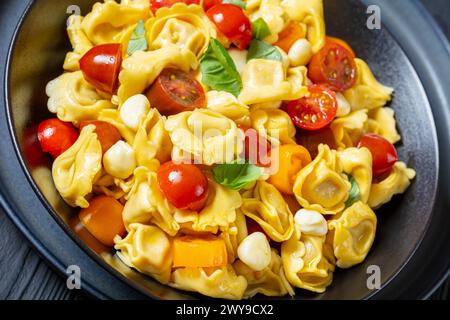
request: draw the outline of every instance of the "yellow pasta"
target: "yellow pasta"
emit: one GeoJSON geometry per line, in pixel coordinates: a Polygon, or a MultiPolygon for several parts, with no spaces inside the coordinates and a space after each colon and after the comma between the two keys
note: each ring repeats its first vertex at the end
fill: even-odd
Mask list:
{"type": "Polygon", "coordinates": [[[287,144],[295,144],[295,138],[296,130],[292,121],[289,115],[285,111],[278,109],[259,109],[251,112],[251,118],[252,126],[260,135],[269,137],[271,142],[275,141],[276,143],[287,144]]]}
{"type": "Polygon", "coordinates": [[[249,127],[251,122],[250,117],[250,112],[248,106],[238,101],[232,94],[222,91],[215,91],[213,90],[206,93],[207,101],[207,107],[208,109],[219,113],[223,115],[232,120],[238,124],[249,127]]]}
{"type": "Polygon", "coordinates": [[[361,110],[355,111],[343,117],[338,118],[331,123],[330,127],[333,132],[338,148],[343,149],[353,147],[357,145],[365,131],[368,124],[368,112],[365,108],[361,110]]]}
{"type": "Polygon", "coordinates": [[[258,5],[258,9],[253,11],[250,15],[251,20],[254,21],[258,19],[258,18],[262,18],[267,24],[271,33],[267,40],[272,43],[278,40],[277,34],[281,32],[286,24],[285,13],[283,9],[280,5],[281,1],[279,0],[261,0],[258,5]]]}
{"type": "Polygon", "coordinates": [[[380,108],[374,109],[369,112],[368,129],[369,132],[378,134],[382,136],[386,139],[391,143],[394,144],[400,141],[401,138],[396,128],[396,122],[394,116],[394,110],[388,107],[382,107],[380,108]]]}
{"type": "Polygon", "coordinates": [[[63,68],[68,71],[77,71],[80,69],[79,62],[83,55],[93,47],[93,45],[86,35],[82,29],[82,25],[83,17],[76,15],[72,15],[69,19],[69,24],[67,30],[69,37],[73,50],[72,52],[67,53],[64,64],[63,68]]]}

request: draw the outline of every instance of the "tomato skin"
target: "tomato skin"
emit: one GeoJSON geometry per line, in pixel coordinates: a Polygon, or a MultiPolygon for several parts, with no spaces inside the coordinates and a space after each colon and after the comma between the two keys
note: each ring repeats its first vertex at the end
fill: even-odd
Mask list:
{"type": "Polygon", "coordinates": [[[203,7],[205,12],[207,11],[214,6],[222,3],[222,0],[204,0],[203,3],[203,7]]]}
{"type": "Polygon", "coordinates": [[[332,149],[337,149],[337,145],[335,137],[333,132],[329,126],[327,126],[321,129],[312,131],[302,130],[297,130],[296,140],[298,144],[304,146],[308,150],[313,160],[318,154],[318,146],[321,144],[326,144],[332,149]]]}
{"type": "Polygon", "coordinates": [[[209,192],[209,187],[207,179],[203,172],[196,166],[192,164],[177,164],[171,161],[166,163],[161,166],[157,173],[157,176],[160,189],[169,201],[171,203],[178,209],[185,209],[199,212],[205,206],[209,192]]]}
{"type": "Polygon", "coordinates": [[[218,4],[209,9],[206,14],[209,18],[217,27],[222,34],[223,34],[237,47],[242,50],[246,49],[252,39],[252,26],[250,21],[241,7],[231,4],[218,4]]]}
{"type": "Polygon", "coordinates": [[[361,139],[358,145],[358,148],[365,147],[370,150],[373,160],[373,174],[374,178],[378,177],[390,171],[395,163],[398,161],[398,156],[395,147],[387,140],[383,137],[375,134],[365,134],[361,139]]]}
{"type": "Polygon", "coordinates": [[[28,165],[32,167],[36,167],[48,164],[48,157],[43,151],[40,144],[38,137],[38,125],[32,125],[34,126],[28,127],[24,130],[24,134],[22,140],[23,149],[24,153],[24,157],[28,165]]]}
{"type": "Polygon", "coordinates": [[[103,244],[109,247],[114,246],[114,238],[117,234],[122,237],[127,233],[122,218],[122,213],[124,208],[122,204],[114,198],[112,197],[102,195],[96,197],[90,201],[89,207],[81,210],[79,214],[79,219],[89,232],[98,240],[103,244]]]}
{"type": "Polygon", "coordinates": [[[326,85],[331,89],[338,92],[342,92],[354,86],[357,76],[357,67],[355,61],[355,55],[353,51],[346,43],[339,39],[332,38],[328,37],[325,46],[317,53],[313,57],[310,62],[308,69],[308,77],[316,84],[322,84],[326,85]]]}
{"type": "Polygon", "coordinates": [[[112,94],[113,94],[117,86],[118,77],[122,62],[122,44],[104,44],[92,48],[79,60],[80,67],[86,81],[99,90],[112,94]]]}
{"type": "Polygon", "coordinates": [[[309,130],[318,130],[323,128],[330,124],[336,116],[338,107],[337,96],[333,91],[322,85],[312,85],[308,87],[309,92],[309,96],[306,96],[298,100],[292,101],[287,105],[287,111],[293,121],[300,129],[309,130]]]}
{"type": "Polygon", "coordinates": [[[97,134],[99,142],[101,143],[102,149],[103,154],[107,152],[112,146],[122,139],[120,132],[112,125],[106,122],[102,121],[83,121],[80,125],[80,131],[86,126],[90,125],[94,125],[96,127],[95,132],[97,134]]]}
{"type": "Polygon", "coordinates": [[[244,150],[241,156],[252,164],[263,167],[270,167],[271,165],[270,155],[271,151],[271,143],[259,135],[255,129],[246,127],[241,125],[238,125],[239,128],[244,131],[245,138],[244,141],[244,150]],[[252,150],[256,148],[256,150],[252,150]]]}
{"type": "Polygon", "coordinates": [[[201,84],[193,77],[184,71],[171,68],[168,68],[163,71],[146,94],[152,106],[156,108],[164,115],[171,115],[186,111],[191,111],[197,108],[202,108],[206,106],[206,98],[204,90],[201,84]]]}
{"type": "Polygon", "coordinates": [[[185,3],[186,5],[197,4],[199,5],[200,4],[200,0],[150,0],[150,6],[153,13],[154,15],[158,9],[165,7],[170,7],[174,5],[176,3],[185,3]]]}
{"type": "Polygon", "coordinates": [[[38,129],[38,139],[41,145],[42,151],[49,153],[55,158],[59,157],[63,153],[67,150],[78,140],[79,134],[77,130],[70,123],[64,122],[58,119],[50,119],[44,121],[39,124],[38,129]]]}
{"type": "Polygon", "coordinates": [[[278,35],[279,39],[278,40],[274,45],[279,47],[284,50],[287,54],[288,53],[290,49],[295,42],[300,39],[305,38],[306,34],[306,30],[305,29],[301,27],[299,23],[294,21],[291,21],[278,35]]]}

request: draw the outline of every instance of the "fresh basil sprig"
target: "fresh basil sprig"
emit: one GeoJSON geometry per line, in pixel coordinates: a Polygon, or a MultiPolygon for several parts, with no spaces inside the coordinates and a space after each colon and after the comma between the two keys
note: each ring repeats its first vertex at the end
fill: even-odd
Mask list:
{"type": "Polygon", "coordinates": [[[271,35],[271,32],[267,24],[263,18],[259,18],[252,22],[253,38],[258,40],[262,40],[267,37],[271,35]]]}
{"type": "Polygon", "coordinates": [[[247,5],[244,1],[240,0],[223,0],[222,3],[225,4],[232,4],[240,7],[245,10],[246,10],[247,5]]]}
{"type": "Polygon", "coordinates": [[[133,33],[128,45],[128,49],[127,52],[130,57],[134,52],[139,51],[146,51],[148,48],[148,44],[146,38],[146,32],[144,20],[140,20],[137,25],[133,33]]]}
{"type": "Polygon", "coordinates": [[[349,192],[349,197],[345,203],[345,207],[348,208],[352,206],[355,203],[361,200],[361,195],[359,186],[357,182],[353,176],[349,175],[348,174],[349,181],[351,184],[351,188],[349,192]]]}
{"type": "Polygon", "coordinates": [[[217,91],[225,91],[230,93],[237,97],[239,96],[242,88],[242,80],[233,60],[229,54],[219,41],[215,39],[212,39],[206,52],[200,62],[200,67],[202,74],[202,82],[217,91]]]}
{"type": "Polygon", "coordinates": [[[282,56],[279,50],[275,47],[263,41],[255,39],[250,44],[250,46],[248,50],[247,61],[251,60],[252,59],[264,59],[271,60],[282,61],[282,56]]]}
{"type": "Polygon", "coordinates": [[[213,169],[213,175],[214,179],[217,183],[226,187],[233,190],[240,190],[248,185],[253,182],[259,179],[263,175],[262,169],[255,165],[247,163],[241,163],[236,161],[232,163],[219,165],[213,169]]]}

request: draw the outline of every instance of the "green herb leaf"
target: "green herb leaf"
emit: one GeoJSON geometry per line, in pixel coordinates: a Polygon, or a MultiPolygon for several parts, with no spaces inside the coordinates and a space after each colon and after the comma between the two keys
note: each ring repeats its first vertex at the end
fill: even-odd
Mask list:
{"type": "Polygon", "coordinates": [[[282,56],[278,49],[275,47],[263,41],[259,40],[253,40],[250,44],[249,51],[248,49],[247,61],[251,60],[252,59],[264,59],[271,60],[282,61],[282,56]]]}
{"type": "Polygon", "coordinates": [[[258,40],[262,40],[267,37],[271,35],[271,32],[267,24],[263,18],[258,18],[252,23],[253,37],[258,40]]]}
{"type": "Polygon", "coordinates": [[[255,165],[247,163],[241,163],[237,161],[229,164],[225,164],[219,165],[213,169],[213,176],[215,181],[220,184],[230,189],[235,190],[239,190],[245,187],[249,184],[257,180],[261,177],[263,172],[260,168],[255,165]]]}
{"type": "Polygon", "coordinates": [[[140,20],[137,25],[137,26],[134,31],[128,45],[128,49],[127,51],[129,56],[131,56],[134,52],[139,51],[146,51],[148,48],[148,44],[146,38],[146,32],[144,20],[140,20]]]}
{"type": "Polygon", "coordinates": [[[223,0],[222,3],[225,4],[232,4],[240,7],[245,10],[246,10],[247,5],[244,1],[240,0],[223,0]]]}
{"type": "Polygon", "coordinates": [[[238,97],[242,88],[242,80],[233,60],[229,54],[219,41],[215,39],[212,39],[208,48],[201,60],[200,67],[202,74],[202,82],[217,91],[225,91],[230,93],[237,97],[238,97]]]}
{"type": "Polygon", "coordinates": [[[346,208],[350,207],[355,203],[361,200],[361,195],[359,186],[357,182],[353,176],[349,175],[348,176],[349,180],[351,184],[351,188],[349,192],[349,197],[346,202],[345,205],[346,208]]]}

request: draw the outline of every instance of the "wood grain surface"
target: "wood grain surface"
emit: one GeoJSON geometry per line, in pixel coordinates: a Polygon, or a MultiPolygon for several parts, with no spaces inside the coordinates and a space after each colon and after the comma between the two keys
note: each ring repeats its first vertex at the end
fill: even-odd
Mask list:
{"type": "MultiPolygon", "coordinates": [[[[2,237],[0,244],[0,299],[8,299],[12,300],[17,299],[37,300],[44,299],[56,300],[75,299],[84,299],[88,298],[83,292],[68,290],[66,286],[66,280],[58,273],[53,270],[35,251],[0,208],[0,233],[2,237]]],[[[427,7],[449,37],[450,39],[450,21],[448,17],[450,13],[450,1],[446,0],[421,0],[427,7]]],[[[431,299],[443,299],[448,300],[449,296],[450,281],[447,281],[442,287],[435,292],[431,299]]]]}

